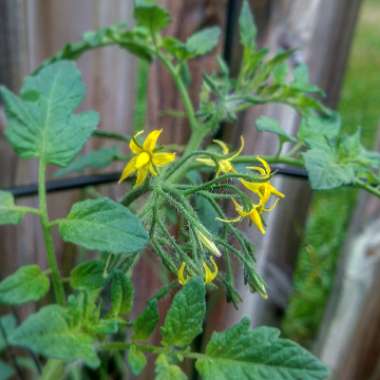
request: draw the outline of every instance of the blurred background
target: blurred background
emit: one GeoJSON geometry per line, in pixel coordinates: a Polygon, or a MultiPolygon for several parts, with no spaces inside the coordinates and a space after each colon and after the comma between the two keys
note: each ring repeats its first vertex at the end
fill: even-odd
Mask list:
{"type": "MultiPolygon", "coordinates": [[[[238,311],[225,303],[223,291],[211,293],[206,335],[198,342],[201,347],[210,332],[224,328],[247,314],[251,315],[255,325],[268,324],[281,328],[286,336],[297,341],[320,356],[333,370],[333,378],[345,380],[380,380],[380,298],[377,291],[380,285],[380,201],[370,196],[350,189],[311,193],[307,181],[278,177],[276,185],[288,196],[268,219],[269,231],[264,240],[252,232],[252,237],[257,243],[257,255],[260,270],[269,285],[269,301],[263,301],[246,290],[238,267],[236,271],[243,303],[238,311]]],[[[379,148],[380,105],[380,0],[250,0],[258,27],[258,44],[274,51],[280,49],[296,49],[289,63],[295,66],[304,62],[309,63],[311,80],[326,92],[325,104],[342,112],[344,131],[352,131],[359,125],[368,148],[379,148]]],[[[155,62],[150,66],[115,48],[110,47],[87,53],[78,62],[88,88],[88,96],[83,108],[95,108],[101,115],[101,129],[129,133],[143,126],[147,129],[164,128],[164,143],[184,143],[188,137],[187,126],[182,118],[173,116],[181,107],[174,85],[162,67],[155,62]]],[[[48,57],[64,46],[66,42],[79,40],[84,32],[119,22],[133,23],[133,0],[0,0],[0,83],[17,92],[23,78],[48,57]]],[[[241,0],[160,0],[159,3],[170,10],[174,20],[166,32],[184,39],[195,31],[207,26],[218,25],[223,31],[219,47],[210,55],[193,61],[191,65],[191,93],[196,103],[203,74],[216,68],[215,56],[222,55],[234,73],[241,59],[238,41],[237,23],[241,0]]],[[[44,267],[44,251],[39,226],[32,217],[26,217],[21,226],[0,228],[0,279],[11,273],[22,264],[37,262],[44,267]]],[[[296,131],[299,121],[297,115],[286,106],[271,105],[254,109],[244,114],[235,125],[222,125],[220,136],[230,143],[237,146],[241,133],[246,137],[246,153],[273,153],[276,147],[269,135],[258,134],[254,127],[256,118],[264,114],[278,118],[287,130],[296,131]]],[[[37,164],[18,159],[4,140],[4,117],[0,105],[0,185],[1,189],[37,181],[37,164]]],[[[110,185],[49,195],[51,217],[62,217],[71,203],[96,190],[118,198],[123,192],[122,186],[110,185]]],[[[136,312],[140,311],[145,301],[160,284],[160,277],[151,258],[140,263],[134,278],[138,288],[136,312]]],[[[63,271],[67,271],[80,258],[70,245],[56,240],[63,271]]],[[[100,139],[93,139],[86,150],[113,145],[100,139]]],[[[18,199],[24,205],[36,205],[36,197],[18,199]]],[[[23,309],[17,316],[22,319],[34,306],[23,309]]],[[[152,375],[148,368],[140,379],[150,379],[152,375]]],[[[122,169],[116,165],[106,170],[122,169]]]]}

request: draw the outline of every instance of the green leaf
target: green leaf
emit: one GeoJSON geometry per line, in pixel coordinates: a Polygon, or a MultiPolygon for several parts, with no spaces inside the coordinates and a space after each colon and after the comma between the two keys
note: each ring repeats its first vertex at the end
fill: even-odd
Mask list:
{"type": "Polygon", "coordinates": [[[132,373],[136,376],[140,375],[147,363],[147,360],[143,352],[139,349],[138,349],[136,345],[132,345],[128,351],[128,363],[130,366],[132,373]]]}
{"type": "Polygon", "coordinates": [[[103,148],[96,150],[94,150],[85,155],[81,156],[77,158],[70,164],[66,167],[61,169],[54,173],[54,176],[62,176],[70,174],[77,172],[81,172],[87,169],[92,168],[97,169],[104,168],[110,165],[119,154],[118,148],[114,147],[109,148],[103,148]]]}
{"type": "Polygon", "coordinates": [[[71,326],[68,322],[65,309],[57,305],[50,305],[43,308],[38,312],[28,317],[14,332],[10,337],[10,344],[17,346],[25,347],[36,353],[41,354],[49,358],[59,359],[68,362],[79,360],[93,368],[97,368],[100,362],[93,345],[93,339],[88,335],[80,331],[77,327],[71,326]]]}
{"type": "Polygon", "coordinates": [[[46,274],[43,273],[38,265],[31,265],[27,266],[24,266],[20,268],[13,274],[7,277],[2,281],[0,283],[0,304],[17,305],[41,299],[49,290],[49,280],[46,274]]]}
{"type": "Polygon", "coordinates": [[[195,33],[191,36],[189,38],[186,42],[185,47],[191,52],[191,56],[194,57],[206,54],[216,47],[218,43],[220,35],[220,28],[215,26],[216,27],[209,27],[195,33]]]}
{"type": "Polygon", "coordinates": [[[318,190],[324,190],[338,187],[352,183],[355,179],[355,174],[354,167],[349,164],[341,164],[336,150],[327,145],[323,148],[313,148],[303,153],[304,160],[306,169],[308,173],[310,182],[313,189],[318,190]]]}
{"type": "Polygon", "coordinates": [[[91,250],[105,251],[116,254],[129,254],[143,249],[148,241],[148,236],[140,220],[125,207],[107,198],[99,198],[75,203],[66,219],[59,220],[59,230],[63,240],[77,244],[91,250]]]}
{"type": "Polygon", "coordinates": [[[70,276],[70,283],[71,287],[75,289],[86,290],[94,290],[102,288],[104,285],[106,280],[103,275],[104,269],[104,263],[98,260],[94,260],[81,263],[72,270],[70,276]]]}
{"type": "Polygon", "coordinates": [[[121,314],[125,314],[129,313],[132,307],[133,303],[134,291],[132,283],[130,277],[126,274],[120,271],[116,271],[112,274],[111,285],[111,303],[112,305],[110,313],[113,317],[119,316],[121,314]]]}
{"type": "Polygon", "coordinates": [[[319,93],[322,97],[325,93],[318,87],[310,83],[309,76],[309,70],[307,65],[305,64],[300,64],[300,65],[296,67],[293,73],[294,78],[292,83],[291,84],[292,87],[297,89],[305,93],[319,93]]]}
{"type": "Polygon", "coordinates": [[[1,317],[0,318],[0,323],[2,327],[2,332],[3,330],[6,334],[6,338],[1,332],[0,335],[0,352],[5,349],[8,345],[8,339],[7,337],[12,334],[16,327],[16,319],[12,314],[8,314],[1,317]]]}
{"type": "Polygon", "coordinates": [[[133,340],[143,340],[148,339],[153,332],[159,320],[159,315],[157,301],[156,299],[152,299],[148,301],[147,305],[143,311],[136,319],[133,324],[133,340]]]}
{"type": "Polygon", "coordinates": [[[339,115],[336,113],[328,117],[324,117],[313,114],[311,114],[303,118],[298,133],[298,138],[305,143],[311,147],[317,147],[326,145],[326,141],[331,141],[337,138],[340,132],[341,126],[341,120],[339,115]]]}
{"type": "Polygon", "coordinates": [[[248,1],[244,0],[242,8],[239,19],[240,33],[240,38],[242,45],[253,50],[255,47],[255,43],[257,32],[253,15],[252,15],[248,1]]]}
{"type": "Polygon", "coordinates": [[[78,107],[85,95],[85,88],[79,71],[72,62],[60,61],[47,66],[35,75],[27,77],[22,88],[20,97],[15,95],[4,87],[0,88],[0,92],[4,100],[7,119],[7,126],[5,134],[10,143],[18,154],[23,158],[37,157],[46,162],[62,166],[66,166],[82,148],[97,126],[99,119],[97,112],[84,112],[80,114],[73,114],[74,110],[78,107]]]}
{"type": "Polygon", "coordinates": [[[163,343],[169,345],[185,346],[190,344],[196,336],[201,333],[206,310],[205,299],[205,287],[203,281],[199,278],[194,278],[189,281],[176,295],[173,300],[172,304],[166,316],[164,324],[161,328],[161,332],[163,339],[163,343]]]}
{"type": "Polygon", "coordinates": [[[155,380],[186,380],[187,376],[185,375],[181,369],[181,368],[176,365],[172,364],[170,364],[167,357],[163,354],[160,354],[162,355],[159,355],[156,361],[156,367],[155,371],[156,375],[155,380]]]}
{"type": "Polygon", "coordinates": [[[170,14],[165,9],[153,4],[147,2],[143,2],[139,1],[136,5],[134,11],[134,16],[136,20],[138,25],[143,26],[154,33],[158,32],[168,26],[170,22],[170,14]]]}
{"type": "Polygon", "coordinates": [[[256,122],[256,129],[262,132],[267,132],[275,134],[279,136],[280,140],[285,141],[296,142],[296,139],[292,136],[285,132],[280,126],[278,121],[272,118],[264,116],[261,116],[256,122]]]}
{"type": "Polygon", "coordinates": [[[15,205],[13,196],[11,192],[0,191],[0,225],[9,224],[16,224],[20,223],[22,219],[25,214],[25,212],[21,210],[15,205]]]}
{"type": "Polygon", "coordinates": [[[3,380],[7,380],[11,378],[14,374],[14,370],[7,364],[4,362],[0,360],[0,379],[3,380]]]}
{"type": "Polygon", "coordinates": [[[325,380],[328,374],[327,370],[319,360],[300,346],[292,341],[279,338],[279,331],[273,328],[261,327],[254,330],[250,329],[250,322],[249,318],[244,318],[240,323],[221,333],[214,333],[206,348],[205,357],[197,360],[196,367],[204,380],[225,380],[229,379],[250,380],[282,380],[286,379],[319,380],[325,380]]]}

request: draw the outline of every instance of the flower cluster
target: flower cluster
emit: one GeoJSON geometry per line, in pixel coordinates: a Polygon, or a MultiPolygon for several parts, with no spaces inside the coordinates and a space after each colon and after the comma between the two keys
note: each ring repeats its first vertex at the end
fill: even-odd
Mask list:
{"type": "MultiPolygon", "coordinates": [[[[263,166],[250,166],[246,168],[257,172],[259,175],[258,181],[249,181],[242,179],[239,180],[241,184],[258,198],[258,203],[252,202],[251,207],[247,210],[233,198],[232,199],[236,213],[238,214],[237,217],[230,219],[217,218],[221,221],[229,223],[233,223],[238,222],[247,217],[254,224],[264,236],[266,233],[265,225],[262,216],[264,212],[272,211],[275,207],[279,198],[285,198],[284,194],[278,190],[271,184],[270,180],[272,173],[271,169],[267,161],[258,156],[256,158],[263,166]],[[268,204],[272,195],[277,197],[277,199],[272,206],[268,207],[268,204]]],[[[236,173],[237,171],[233,164],[233,160],[239,156],[244,147],[244,138],[241,136],[241,145],[238,151],[231,155],[228,147],[224,142],[217,140],[213,140],[221,147],[224,157],[217,161],[217,167],[216,176],[223,172],[224,173],[236,173]]],[[[213,160],[206,158],[201,158],[197,160],[205,165],[215,167],[215,164],[213,160]]]]}

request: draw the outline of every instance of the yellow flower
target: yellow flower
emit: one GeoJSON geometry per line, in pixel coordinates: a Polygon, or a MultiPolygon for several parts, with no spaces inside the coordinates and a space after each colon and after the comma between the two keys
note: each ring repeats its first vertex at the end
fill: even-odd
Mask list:
{"type": "Polygon", "coordinates": [[[259,231],[265,236],[266,232],[263,220],[261,215],[262,211],[264,211],[263,207],[261,203],[257,204],[252,204],[252,206],[250,210],[246,211],[244,209],[240,204],[233,199],[232,200],[233,202],[235,207],[235,211],[239,214],[239,217],[234,220],[238,221],[244,218],[248,217],[253,224],[255,224],[259,231]]]}
{"type": "Polygon", "coordinates": [[[269,179],[272,173],[269,165],[266,160],[258,156],[257,155],[257,159],[262,163],[263,167],[254,166],[252,167],[248,167],[248,169],[252,169],[258,171],[263,179],[268,179],[267,181],[261,182],[253,182],[244,180],[240,180],[243,186],[254,193],[258,195],[260,199],[260,203],[265,207],[267,203],[272,195],[276,196],[279,198],[283,198],[286,196],[274,187],[269,181],[269,179]]]}
{"type": "Polygon", "coordinates": [[[198,238],[201,243],[209,252],[218,257],[222,256],[220,251],[216,245],[207,235],[207,234],[197,229],[196,232],[196,234],[198,238]]]}
{"type": "Polygon", "coordinates": [[[126,165],[124,168],[121,176],[119,182],[120,183],[136,172],[137,174],[135,186],[138,186],[144,183],[149,173],[155,177],[158,173],[158,168],[167,165],[175,159],[175,153],[161,152],[156,151],[157,140],[162,132],[162,129],[158,130],[154,130],[149,133],[141,146],[136,139],[143,131],[136,134],[130,141],[129,146],[134,155],[126,165]]]}
{"type": "Polygon", "coordinates": [[[244,180],[240,180],[244,187],[258,195],[260,199],[260,202],[265,206],[269,200],[271,196],[272,195],[276,196],[279,198],[283,198],[286,196],[285,195],[274,187],[269,181],[265,182],[252,182],[244,180]]]}
{"type": "MultiPolygon", "coordinates": [[[[222,141],[218,140],[213,140],[213,142],[217,144],[222,150],[223,154],[226,158],[217,161],[217,167],[216,176],[222,173],[228,173],[236,171],[232,163],[235,158],[238,157],[244,148],[244,139],[241,135],[241,145],[239,149],[234,154],[230,155],[230,151],[228,146],[222,141]]],[[[215,167],[215,161],[209,158],[198,158],[197,161],[206,165],[207,166],[215,167]]]]}
{"type": "MultiPolygon", "coordinates": [[[[204,270],[203,276],[205,284],[208,284],[214,281],[218,274],[218,268],[216,263],[212,256],[211,258],[210,256],[210,261],[212,265],[213,269],[209,267],[206,261],[203,261],[203,272],[204,270]]],[[[185,273],[186,266],[185,262],[182,262],[179,268],[177,274],[178,278],[178,282],[182,285],[185,285],[189,278],[185,273]]]]}

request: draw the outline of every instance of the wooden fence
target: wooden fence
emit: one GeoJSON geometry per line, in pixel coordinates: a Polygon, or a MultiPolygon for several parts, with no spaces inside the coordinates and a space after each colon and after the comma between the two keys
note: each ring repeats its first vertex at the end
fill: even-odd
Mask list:
{"type": "MultiPolygon", "coordinates": [[[[279,48],[297,48],[292,58],[292,64],[309,63],[311,80],[327,92],[326,104],[333,107],[337,104],[352,37],[360,6],[361,0],[251,0],[259,30],[259,44],[268,47],[273,51],[279,48]]],[[[132,23],[132,0],[45,0],[0,0],[0,82],[17,91],[24,75],[30,72],[44,59],[62,47],[65,42],[78,40],[85,31],[122,21],[132,23]]],[[[238,312],[225,302],[221,293],[213,294],[206,336],[212,331],[226,327],[245,314],[252,315],[255,324],[279,324],[279,316],[286,306],[291,289],[291,278],[310,199],[310,189],[302,180],[276,179],[278,185],[288,196],[269,220],[269,232],[264,240],[256,234],[251,235],[258,243],[258,257],[261,270],[269,284],[270,300],[265,303],[249,293],[242,283],[240,269],[236,268],[241,294],[245,300],[238,312]]],[[[115,48],[108,48],[88,53],[78,61],[88,87],[88,94],[85,106],[96,109],[101,115],[101,129],[128,132],[131,128],[135,104],[137,63],[134,58],[115,48]]],[[[242,0],[162,0],[159,2],[170,10],[173,16],[173,22],[167,31],[183,39],[195,31],[206,26],[217,25],[222,29],[222,38],[218,48],[211,55],[198,59],[191,64],[192,86],[191,93],[195,102],[203,74],[214,69],[216,54],[224,55],[233,72],[239,64],[240,56],[238,45],[237,20],[242,0]]],[[[173,83],[161,65],[153,63],[149,72],[148,102],[146,128],[164,127],[166,142],[184,143],[188,135],[187,128],[181,119],[169,117],[163,111],[170,109],[178,110],[182,108],[173,83]]],[[[44,266],[44,250],[38,225],[28,216],[21,226],[0,228],[0,273],[2,277],[14,271],[22,264],[36,261],[44,266]]],[[[246,152],[274,153],[273,141],[264,134],[258,134],[253,127],[256,117],[263,114],[276,116],[287,130],[294,131],[298,121],[297,115],[285,106],[264,106],[245,113],[235,125],[224,125],[222,132],[226,140],[236,145],[242,133],[247,138],[246,152]]],[[[35,182],[37,174],[36,163],[19,160],[0,135],[0,187],[35,182]]],[[[140,308],[161,281],[151,265],[142,261],[135,280],[138,288],[137,302],[140,308]]],[[[52,217],[60,217],[66,213],[70,204],[81,196],[79,190],[48,197],[52,217]]],[[[71,247],[56,241],[57,249],[64,269],[76,259],[71,247]]],[[[121,196],[122,189],[115,185],[100,189],[114,197],[121,196]]],[[[364,367],[365,357],[360,357],[351,368],[351,373],[358,373],[358,368],[364,367]]],[[[346,374],[338,379],[365,379],[346,374]]],[[[36,198],[23,200],[25,204],[36,205],[36,198]]],[[[151,368],[140,378],[152,379],[151,368]]],[[[322,338],[321,348],[327,344],[327,338],[322,338]]],[[[100,141],[93,141],[90,146],[98,147],[100,141]]],[[[0,116],[0,129],[4,128],[3,120],[0,116]]],[[[380,379],[380,375],[371,379],[380,379]]]]}

